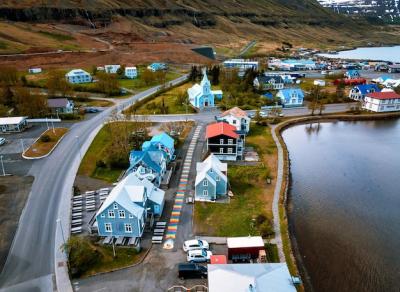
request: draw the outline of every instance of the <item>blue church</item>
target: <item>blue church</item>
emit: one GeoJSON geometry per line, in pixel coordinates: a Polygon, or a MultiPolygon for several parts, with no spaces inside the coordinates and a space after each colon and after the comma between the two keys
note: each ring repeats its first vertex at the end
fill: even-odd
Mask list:
{"type": "Polygon", "coordinates": [[[223,94],[221,90],[211,90],[211,84],[207,76],[205,68],[203,71],[203,78],[200,84],[196,84],[187,90],[188,94],[189,101],[192,106],[196,108],[201,109],[209,107],[215,107],[215,98],[221,99],[223,94]]]}

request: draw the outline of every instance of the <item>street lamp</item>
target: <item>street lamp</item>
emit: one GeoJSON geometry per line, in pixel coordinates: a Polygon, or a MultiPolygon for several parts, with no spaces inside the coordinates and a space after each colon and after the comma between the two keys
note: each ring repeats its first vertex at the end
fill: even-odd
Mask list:
{"type": "Polygon", "coordinates": [[[66,243],[64,234],[63,229],[60,218],[57,218],[56,222],[58,222],[56,223],[60,226],[63,242],[65,246],[66,243]]]}
{"type": "Polygon", "coordinates": [[[80,156],[80,159],[82,159],[81,147],[80,146],[79,140],[79,136],[75,136],[77,143],[78,148],[80,156]]]}
{"type": "Polygon", "coordinates": [[[5,171],[3,161],[3,155],[0,156],[0,157],[2,168],[3,176],[5,176],[5,171]]]}

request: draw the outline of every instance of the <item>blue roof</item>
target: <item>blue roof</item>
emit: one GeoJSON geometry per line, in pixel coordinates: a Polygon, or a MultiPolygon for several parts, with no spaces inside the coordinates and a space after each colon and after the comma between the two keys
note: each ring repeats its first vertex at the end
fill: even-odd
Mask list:
{"type": "Polygon", "coordinates": [[[385,80],[391,79],[391,77],[387,75],[384,75],[380,77],[383,81],[387,81],[385,80]]]}
{"type": "Polygon", "coordinates": [[[301,89],[297,88],[288,88],[286,89],[280,89],[278,93],[282,94],[282,95],[284,98],[286,103],[290,103],[291,98],[293,93],[296,93],[298,97],[303,98],[304,98],[304,93],[301,89]]]}
{"type": "Polygon", "coordinates": [[[130,163],[130,168],[134,167],[135,166],[142,161],[145,164],[156,172],[159,173],[161,172],[161,166],[154,161],[158,160],[156,156],[159,155],[163,156],[162,155],[164,154],[160,151],[137,151],[135,150],[130,152],[130,159],[129,157],[130,163]],[[157,152],[160,154],[153,153],[151,152],[157,152]]]}
{"type": "Polygon", "coordinates": [[[360,74],[358,70],[348,70],[347,73],[349,76],[359,76],[360,74]]]}
{"type": "MultiPolygon", "coordinates": [[[[174,147],[174,139],[169,136],[169,135],[164,132],[158,135],[153,136],[150,142],[155,143],[160,143],[166,147],[170,149],[173,149],[174,147]]],[[[144,146],[146,142],[145,142],[142,147],[144,147],[144,146]]]]}
{"type": "Polygon", "coordinates": [[[272,99],[273,98],[273,94],[269,92],[268,92],[264,94],[263,95],[263,96],[269,99],[272,99]]]}
{"type": "Polygon", "coordinates": [[[365,95],[372,92],[379,92],[381,91],[379,87],[375,84],[365,84],[361,85],[358,85],[356,86],[362,95],[365,95]]]}

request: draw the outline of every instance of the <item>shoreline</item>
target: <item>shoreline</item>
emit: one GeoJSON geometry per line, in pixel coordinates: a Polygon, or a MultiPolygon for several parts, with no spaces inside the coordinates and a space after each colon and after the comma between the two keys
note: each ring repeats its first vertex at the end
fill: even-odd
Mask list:
{"type": "Polygon", "coordinates": [[[291,176],[289,152],[282,136],[282,133],[287,129],[293,126],[305,124],[312,122],[359,121],[372,121],[394,119],[400,119],[400,112],[393,112],[389,113],[365,114],[356,115],[350,114],[338,114],[323,116],[310,116],[290,119],[282,122],[272,129],[277,137],[278,141],[283,152],[283,170],[281,190],[279,201],[280,225],[282,240],[287,246],[286,251],[284,247],[285,260],[291,273],[296,273],[301,276],[303,284],[297,291],[313,291],[313,289],[308,272],[302,260],[301,254],[297,244],[296,237],[294,233],[292,221],[289,217],[290,213],[290,205],[291,197],[289,193],[290,186],[292,181],[291,176]]]}

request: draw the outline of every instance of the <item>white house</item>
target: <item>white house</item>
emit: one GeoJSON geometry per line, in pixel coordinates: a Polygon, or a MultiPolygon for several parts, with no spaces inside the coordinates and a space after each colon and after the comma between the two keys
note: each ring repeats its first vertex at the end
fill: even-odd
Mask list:
{"type": "Polygon", "coordinates": [[[31,74],[37,74],[42,72],[42,69],[38,67],[34,68],[29,68],[28,72],[31,74]]]}
{"type": "Polygon", "coordinates": [[[4,133],[11,132],[22,132],[27,126],[27,117],[4,117],[0,118],[0,132],[4,133]]]}
{"type": "Polygon", "coordinates": [[[48,104],[48,108],[50,109],[52,113],[59,114],[69,114],[74,112],[74,102],[65,98],[57,98],[53,99],[49,99],[47,100],[48,104]]]}
{"type": "Polygon", "coordinates": [[[113,65],[105,65],[104,68],[105,72],[111,74],[116,74],[118,70],[118,68],[119,70],[121,66],[120,65],[116,65],[117,64],[113,65]]]}
{"type": "Polygon", "coordinates": [[[247,114],[248,113],[244,111],[238,107],[234,107],[234,108],[228,110],[224,112],[218,117],[217,118],[218,121],[224,121],[233,126],[236,127],[237,131],[238,134],[243,133],[243,134],[247,134],[249,132],[251,119],[247,114]]]}
{"type": "Polygon", "coordinates": [[[376,112],[385,112],[400,111],[400,95],[393,91],[391,92],[376,92],[367,94],[364,101],[363,106],[364,109],[376,112]]]}
{"type": "Polygon", "coordinates": [[[125,76],[130,79],[134,79],[137,78],[138,75],[137,68],[133,66],[134,67],[125,67],[125,76]]]}
{"type": "Polygon", "coordinates": [[[231,59],[223,62],[224,67],[227,68],[237,68],[241,70],[243,70],[252,69],[257,70],[259,66],[259,62],[258,61],[254,61],[242,59],[231,59]]]}
{"type": "Polygon", "coordinates": [[[84,83],[89,83],[93,80],[92,79],[91,75],[87,72],[81,69],[74,69],[70,71],[65,75],[65,76],[68,82],[75,84],[84,83]]]}
{"type": "Polygon", "coordinates": [[[255,87],[261,90],[276,90],[283,89],[285,85],[283,80],[281,76],[277,75],[270,75],[266,76],[264,75],[260,75],[255,78],[253,82],[254,87],[255,87]]]}
{"type": "Polygon", "coordinates": [[[326,84],[325,80],[323,80],[317,79],[313,81],[314,85],[324,87],[326,84]]]}

